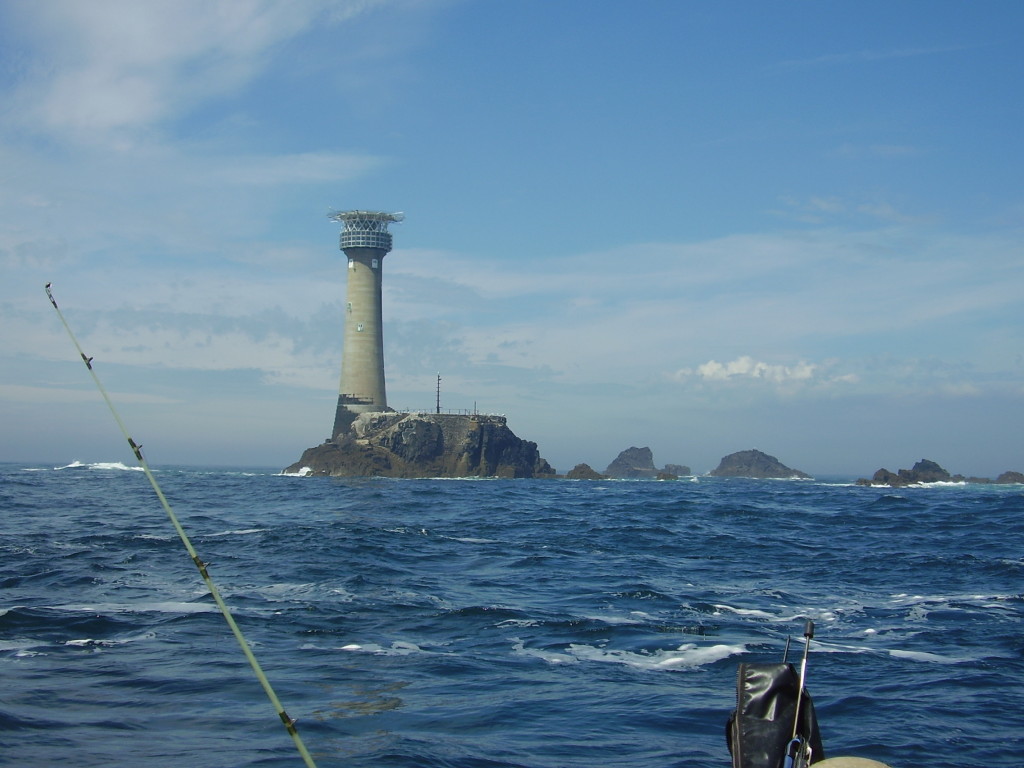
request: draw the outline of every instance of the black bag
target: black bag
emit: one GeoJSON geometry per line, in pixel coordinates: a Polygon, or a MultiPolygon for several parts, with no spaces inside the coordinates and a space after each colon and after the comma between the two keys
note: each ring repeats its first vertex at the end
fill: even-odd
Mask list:
{"type": "MultiPolygon", "coordinates": [[[[740,663],[737,677],[737,706],[726,724],[726,739],[732,759],[732,768],[781,768],[792,735],[800,682],[799,677],[791,664],[740,663]]],[[[811,763],[823,760],[824,754],[812,700],[805,689],[800,698],[800,718],[797,732],[811,747],[811,763]]]]}

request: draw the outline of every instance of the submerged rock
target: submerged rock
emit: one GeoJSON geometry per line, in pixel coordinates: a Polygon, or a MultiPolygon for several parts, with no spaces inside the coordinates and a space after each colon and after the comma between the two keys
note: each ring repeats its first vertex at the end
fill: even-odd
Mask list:
{"type": "Polygon", "coordinates": [[[298,462],[285,469],[285,473],[297,473],[309,468],[306,474],[342,477],[377,476],[408,478],[421,477],[504,477],[509,478],[554,477],[555,471],[539,454],[536,443],[520,439],[508,428],[505,418],[500,416],[381,412],[360,414],[353,422],[348,432],[339,434],[335,439],[306,450],[298,462]]]}
{"type": "Polygon", "coordinates": [[[734,453],[723,457],[718,467],[708,474],[718,477],[739,477],[764,479],[773,478],[787,478],[810,479],[810,475],[800,471],[787,467],[776,458],[755,449],[751,449],[734,453]]]}

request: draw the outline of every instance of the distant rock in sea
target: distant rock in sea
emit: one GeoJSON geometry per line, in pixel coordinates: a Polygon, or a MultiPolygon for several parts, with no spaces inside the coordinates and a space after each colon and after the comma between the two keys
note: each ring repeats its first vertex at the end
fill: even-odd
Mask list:
{"type": "MultiPolygon", "coordinates": [[[[903,487],[911,485],[940,482],[974,483],[987,484],[992,482],[989,478],[979,477],[966,477],[960,474],[951,474],[934,461],[923,459],[914,464],[912,470],[901,469],[894,473],[884,468],[878,469],[870,479],[862,478],[857,481],[858,485],[873,486],[903,487]]],[[[998,484],[1024,483],[1024,474],[1017,472],[1004,472],[994,481],[998,484]]]]}
{"type": "Polygon", "coordinates": [[[585,463],[577,464],[577,465],[565,475],[566,479],[577,480],[601,480],[608,479],[608,476],[597,472],[585,463]]]}
{"type": "Polygon", "coordinates": [[[604,471],[607,476],[620,479],[667,479],[690,474],[690,469],[682,465],[667,465],[662,471],[656,468],[653,461],[653,453],[649,447],[630,447],[619,454],[604,471]]]}
{"type": "Polygon", "coordinates": [[[872,477],[871,484],[886,485],[894,487],[915,484],[951,481],[951,474],[934,461],[923,459],[914,464],[911,470],[901,469],[895,474],[883,468],[878,470],[872,477]]]}
{"type": "Polygon", "coordinates": [[[342,477],[379,476],[405,478],[426,477],[494,477],[517,478],[554,477],[556,472],[539,454],[536,443],[520,439],[508,427],[502,416],[380,412],[359,414],[348,432],[304,452],[300,460],[287,468],[284,472],[342,477]]]}
{"type": "Polygon", "coordinates": [[[751,449],[734,453],[723,457],[718,467],[708,474],[717,477],[740,477],[766,479],[775,478],[810,479],[811,476],[803,472],[787,467],[776,458],[755,449],[751,449]]]}
{"type": "Polygon", "coordinates": [[[688,476],[692,474],[690,467],[684,465],[672,464],[666,464],[662,470],[664,474],[674,475],[677,477],[684,476],[688,476]]]}

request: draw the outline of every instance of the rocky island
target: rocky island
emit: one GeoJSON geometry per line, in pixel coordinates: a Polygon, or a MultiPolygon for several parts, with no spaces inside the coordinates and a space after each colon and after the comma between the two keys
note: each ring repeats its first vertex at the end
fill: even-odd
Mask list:
{"type": "Polygon", "coordinates": [[[692,474],[689,467],[673,464],[669,464],[660,470],[655,467],[653,460],[653,453],[649,447],[630,447],[619,454],[609,465],[604,472],[607,477],[623,479],[676,479],[680,476],[692,474]]]}
{"type": "Polygon", "coordinates": [[[751,449],[734,453],[723,457],[718,467],[708,474],[715,477],[737,477],[763,479],[811,479],[811,476],[803,472],[787,467],[776,458],[755,449],[751,449]]]}
{"type": "Polygon", "coordinates": [[[565,478],[571,480],[604,480],[609,479],[607,475],[600,473],[596,471],[586,463],[581,463],[574,466],[570,471],[566,473],[565,478]]]}
{"type": "MultiPolygon", "coordinates": [[[[884,468],[878,469],[870,479],[862,478],[857,480],[857,485],[874,486],[901,487],[940,482],[963,483],[992,483],[992,479],[980,477],[968,477],[958,474],[951,474],[937,463],[927,459],[922,459],[914,464],[911,470],[901,469],[894,473],[884,468]]],[[[1024,473],[1007,471],[999,475],[994,482],[998,484],[1024,483],[1024,473]]]]}
{"type": "Polygon", "coordinates": [[[378,476],[401,478],[446,477],[487,477],[520,478],[555,477],[555,470],[540,456],[536,443],[520,439],[509,429],[503,416],[386,412],[360,413],[346,430],[320,445],[306,450],[298,461],[285,469],[285,473],[342,477],[378,476]]]}

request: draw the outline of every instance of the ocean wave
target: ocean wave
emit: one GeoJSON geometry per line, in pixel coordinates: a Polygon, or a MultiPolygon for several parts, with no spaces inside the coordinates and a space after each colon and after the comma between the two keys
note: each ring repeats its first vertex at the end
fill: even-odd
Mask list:
{"type": "MultiPolygon", "coordinates": [[[[310,748],[352,766],[499,763],[509,765],[598,763],[623,768],[667,764],[686,754],[709,764],[729,761],[720,728],[733,704],[737,663],[781,661],[787,634],[794,636],[788,660],[800,660],[804,619],[819,623],[810,647],[813,692],[830,749],[871,742],[876,760],[941,765],[953,741],[969,737],[973,764],[1017,768],[1021,744],[1006,735],[1006,711],[1021,709],[1023,595],[1020,590],[1024,495],[988,486],[888,490],[795,483],[730,482],[709,477],[695,484],[357,480],[292,483],[271,471],[255,476],[164,467],[169,496],[190,524],[202,529],[215,578],[289,711],[307,724],[310,748]],[[406,685],[401,710],[354,712],[341,731],[314,714],[398,685],[406,685]],[[408,746],[419,741],[442,745],[428,758],[408,746]],[[836,715],[838,697],[849,716],[836,715]]],[[[100,766],[193,764],[198,753],[211,768],[271,761],[290,746],[271,710],[253,700],[259,688],[181,548],[149,539],[174,540],[138,476],[79,467],[26,473],[0,466],[0,656],[6,709],[55,722],[4,748],[10,764],[100,766]],[[147,730],[127,747],[124,718],[147,730]]]]}
{"type": "Polygon", "coordinates": [[[209,538],[222,537],[227,536],[246,535],[265,532],[269,530],[265,528],[250,528],[248,529],[244,529],[228,530],[219,532],[204,534],[204,537],[209,538]]]}
{"type": "Polygon", "coordinates": [[[56,471],[75,469],[107,470],[118,471],[135,471],[142,472],[145,470],[140,466],[130,466],[120,462],[98,462],[84,463],[76,460],[67,465],[52,468],[56,471]]]}
{"type": "Polygon", "coordinates": [[[765,619],[769,621],[792,620],[793,616],[787,619],[783,619],[767,611],[760,609],[747,609],[739,608],[723,604],[715,604],[714,607],[718,611],[713,615],[721,615],[722,612],[726,612],[741,616],[765,619]]]}
{"type": "Polygon", "coordinates": [[[72,647],[93,648],[114,647],[144,641],[154,640],[157,636],[156,633],[150,631],[131,636],[107,639],[100,639],[86,638],[67,640],[63,642],[64,646],[72,647]]]}
{"type": "Polygon", "coordinates": [[[366,653],[384,656],[406,656],[414,654],[430,653],[415,643],[400,641],[395,641],[391,645],[386,647],[375,643],[368,643],[364,644],[356,643],[350,643],[343,646],[339,646],[334,650],[340,650],[352,653],[366,653]]]}
{"type": "Polygon", "coordinates": [[[11,638],[9,639],[0,639],[0,653],[12,651],[21,652],[36,648],[41,645],[41,641],[25,638],[11,638]]]}
{"type": "Polygon", "coordinates": [[[947,664],[958,664],[977,660],[973,658],[956,658],[928,652],[902,650],[896,649],[892,649],[888,651],[889,655],[895,658],[906,659],[914,661],[947,664]]]}
{"type": "Polygon", "coordinates": [[[915,490],[945,488],[965,488],[974,484],[965,481],[951,481],[915,482],[907,484],[894,485],[886,484],[878,484],[873,486],[880,488],[897,488],[900,490],[915,490]]]}
{"type": "Polygon", "coordinates": [[[1021,601],[1021,594],[961,593],[930,595],[912,595],[904,593],[892,595],[892,604],[900,606],[927,606],[954,609],[958,606],[971,605],[969,606],[998,608],[1009,607],[1005,604],[1021,601]]]}
{"type": "Polygon", "coordinates": [[[469,537],[447,536],[442,535],[441,538],[457,541],[462,543],[475,544],[496,544],[500,542],[495,539],[475,537],[469,537]]]}
{"type": "Polygon", "coordinates": [[[713,664],[726,658],[746,652],[746,646],[741,644],[734,645],[722,644],[703,646],[691,643],[683,644],[673,649],[633,651],[570,642],[562,651],[546,649],[527,648],[522,640],[517,640],[513,647],[516,654],[539,658],[551,664],[575,664],[587,662],[612,663],[640,669],[690,669],[713,664]]]}
{"type": "Polygon", "coordinates": [[[214,603],[171,601],[154,601],[152,602],[124,603],[97,603],[65,604],[41,606],[41,609],[56,611],[97,615],[103,616],[121,614],[156,613],[176,614],[180,615],[202,613],[215,613],[220,611],[214,603]]]}
{"type": "Polygon", "coordinates": [[[655,619],[650,613],[639,611],[631,611],[626,614],[614,614],[610,613],[598,615],[587,615],[582,617],[587,621],[612,626],[642,626],[647,624],[655,619]]]}

